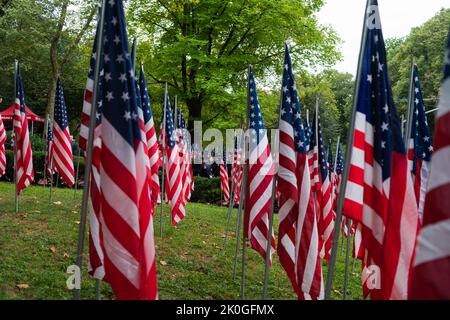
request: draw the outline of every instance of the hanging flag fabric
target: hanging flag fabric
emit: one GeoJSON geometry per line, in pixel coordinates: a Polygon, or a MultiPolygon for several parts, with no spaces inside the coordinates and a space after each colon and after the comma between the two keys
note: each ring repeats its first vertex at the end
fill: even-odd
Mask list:
{"type": "Polygon", "coordinates": [[[244,229],[244,236],[249,239],[251,248],[259,252],[264,259],[266,258],[267,240],[271,243],[269,255],[271,264],[273,254],[275,250],[275,241],[273,231],[271,235],[268,234],[272,192],[274,171],[274,166],[266,131],[263,120],[256,90],[256,86],[253,74],[253,69],[249,67],[248,77],[249,95],[248,116],[249,142],[248,172],[245,203],[244,229]]]}
{"type": "Polygon", "coordinates": [[[53,136],[52,130],[50,117],[48,117],[48,121],[47,122],[48,126],[47,135],[46,154],[46,173],[49,177],[50,176],[54,173],[52,160],[53,136]]]}
{"type": "Polygon", "coordinates": [[[289,52],[286,44],[285,49],[284,67],[282,85],[282,101],[280,109],[279,138],[280,151],[279,156],[278,187],[280,193],[279,198],[279,223],[277,251],[282,265],[288,276],[299,299],[323,299],[322,263],[319,254],[319,240],[317,215],[315,209],[308,163],[306,133],[303,127],[299,100],[289,52]]]}
{"type": "Polygon", "coordinates": [[[348,217],[362,223],[362,246],[366,249],[364,265],[378,267],[381,280],[379,286],[369,287],[372,299],[406,299],[409,277],[419,224],[416,202],[410,173],[408,171],[406,151],[402,139],[399,119],[394,102],[387,67],[386,54],[377,0],[370,0],[365,20],[366,33],[360,74],[355,116],[355,130],[351,134],[355,138],[351,147],[351,157],[343,211],[348,217]]]}
{"type": "Polygon", "coordinates": [[[241,187],[242,183],[243,171],[242,154],[241,156],[242,151],[238,141],[238,137],[235,132],[234,141],[234,146],[233,161],[231,169],[232,189],[232,193],[234,196],[234,204],[238,204],[240,200],[241,187]]]}
{"type": "Polygon", "coordinates": [[[186,216],[185,207],[185,201],[183,193],[183,189],[181,169],[181,160],[178,147],[177,146],[173,120],[171,110],[169,94],[167,92],[166,99],[166,115],[165,130],[161,130],[160,139],[160,146],[162,150],[162,156],[166,159],[164,163],[165,169],[165,185],[166,189],[165,195],[168,202],[170,203],[172,220],[172,225],[176,225],[186,216]]]}
{"type": "Polygon", "coordinates": [[[159,179],[158,170],[161,165],[161,160],[159,156],[159,148],[156,134],[154,121],[147,84],[144,72],[143,66],[141,64],[140,71],[139,84],[144,121],[146,138],[147,140],[149,161],[150,161],[152,184],[151,183],[152,190],[151,188],[152,201],[155,203],[160,203],[161,199],[160,200],[161,195],[159,179]]]}
{"type": "Polygon", "coordinates": [[[317,202],[319,213],[319,219],[318,226],[320,238],[319,245],[321,258],[329,261],[333,235],[335,214],[332,205],[332,186],[329,175],[322,134],[320,115],[315,112],[312,130],[310,154],[312,151],[314,160],[313,167],[314,172],[313,181],[317,198],[317,202]]]}
{"type": "Polygon", "coordinates": [[[450,35],[449,32],[444,65],[444,74],[439,95],[438,112],[436,116],[434,140],[435,150],[431,157],[430,175],[425,200],[423,220],[423,226],[419,235],[409,299],[435,299],[450,300],[450,280],[449,276],[450,264],[450,147],[450,35]]]}
{"type": "Polygon", "coordinates": [[[17,64],[16,79],[15,78],[16,86],[16,94],[14,108],[13,124],[16,143],[15,151],[16,155],[16,173],[15,171],[17,182],[17,193],[20,194],[21,190],[25,189],[34,179],[34,173],[32,151],[28,127],[28,121],[26,118],[26,112],[27,106],[26,106],[24,90],[20,72],[19,64],[17,64]]]}
{"type": "Polygon", "coordinates": [[[223,204],[228,204],[228,203],[230,199],[230,194],[229,181],[227,164],[226,159],[226,154],[224,151],[223,156],[223,158],[220,163],[220,171],[221,191],[223,195],[223,204]]]}
{"type": "MultiPolygon", "coordinates": [[[[101,76],[99,87],[99,102],[98,119],[95,131],[94,149],[98,146],[93,155],[92,187],[97,187],[98,194],[92,198],[92,206],[97,214],[101,250],[104,273],[104,280],[110,284],[117,299],[158,299],[157,288],[153,223],[153,207],[150,196],[151,182],[147,145],[142,137],[137,103],[136,80],[133,65],[131,61],[122,0],[106,2],[104,34],[101,76]]],[[[100,48],[94,48],[93,57],[100,48]]]]}
{"type": "Polygon", "coordinates": [[[1,116],[0,117],[0,177],[4,175],[6,171],[6,154],[5,145],[7,138],[6,132],[4,126],[1,116]]]}
{"type": "Polygon", "coordinates": [[[177,113],[177,127],[176,131],[177,137],[177,144],[180,154],[182,177],[183,192],[184,200],[186,203],[190,201],[191,195],[194,190],[194,181],[193,174],[191,146],[190,139],[190,135],[186,127],[186,122],[184,118],[183,112],[181,106],[177,113]]]}
{"type": "Polygon", "coordinates": [[[69,130],[67,112],[66,104],[65,103],[63,89],[60,78],[58,78],[57,82],[55,102],[55,107],[53,131],[53,140],[50,159],[54,169],[58,172],[69,187],[71,187],[74,183],[74,169],[73,165],[72,142],[69,130]]]}
{"type": "Polygon", "coordinates": [[[408,158],[409,168],[413,175],[414,179],[414,188],[416,197],[417,205],[419,209],[419,216],[422,217],[423,213],[425,196],[429,173],[429,165],[432,152],[433,151],[432,140],[428,126],[424,106],[424,102],[419,79],[418,69],[417,65],[414,65],[413,70],[414,96],[413,107],[413,114],[411,126],[411,133],[409,141],[408,158]]]}

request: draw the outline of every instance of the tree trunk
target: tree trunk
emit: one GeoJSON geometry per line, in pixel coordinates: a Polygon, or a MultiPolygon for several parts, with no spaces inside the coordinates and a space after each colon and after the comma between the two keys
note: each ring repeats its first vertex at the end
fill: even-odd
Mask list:
{"type": "Polygon", "coordinates": [[[200,98],[198,97],[187,98],[186,102],[189,112],[188,125],[188,129],[192,137],[193,137],[194,124],[194,121],[200,121],[201,119],[202,106],[202,102],[200,98]]]}
{"type": "Polygon", "coordinates": [[[49,81],[48,87],[47,104],[45,115],[45,120],[44,124],[43,137],[45,139],[47,138],[48,128],[48,123],[49,117],[51,122],[53,122],[56,91],[57,79],[57,74],[52,74],[52,76],[50,80],[49,81]]]}

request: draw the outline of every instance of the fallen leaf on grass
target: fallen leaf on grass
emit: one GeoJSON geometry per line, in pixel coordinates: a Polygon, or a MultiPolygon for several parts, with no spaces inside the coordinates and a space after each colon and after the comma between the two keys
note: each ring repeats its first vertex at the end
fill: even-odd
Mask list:
{"type": "Polygon", "coordinates": [[[75,224],[79,225],[80,223],[80,221],[74,221],[75,224]]]}
{"type": "Polygon", "coordinates": [[[49,248],[52,253],[56,253],[57,250],[55,246],[52,246],[49,248]]]}
{"type": "Polygon", "coordinates": [[[202,241],[202,243],[206,245],[208,243],[206,241],[202,241]]]}
{"type": "Polygon", "coordinates": [[[66,252],[64,252],[63,255],[63,257],[68,258],[69,258],[69,254],[66,252]]]}
{"type": "Polygon", "coordinates": [[[60,201],[55,201],[57,202],[53,202],[53,204],[57,205],[61,205],[63,203],[60,201]]]}
{"type": "Polygon", "coordinates": [[[167,264],[167,262],[163,260],[160,260],[160,264],[164,266],[168,265],[167,264]]]}
{"type": "Polygon", "coordinates": [[[18,284],[15,286],[19,289],[28,289],[29,287],[29,285],[27,284],[18,284]]]}
{"type": "Polygon", "coordinates": [[[19,213],[19,216],[25,218],[28,216],[28,213],[19,213]]]}

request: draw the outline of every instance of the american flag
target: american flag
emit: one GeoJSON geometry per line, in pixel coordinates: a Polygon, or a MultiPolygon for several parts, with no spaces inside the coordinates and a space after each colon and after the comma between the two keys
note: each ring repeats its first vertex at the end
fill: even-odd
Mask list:
{"type": "Polygon", "coordinates": [[[380,268],[381,278],[381,288],[371,290],[371,298],[376,299],[406,299],[408,283],[419,223],[415,197],[411,177],[408,171],[406,151],[402,139],[399,120],[394,102],[387,69],[386,54],[377,1],[370,0],[365,21],[366,32],[361,68],[356,106],[354,132],[350,133],[354,138],[353,145],[349,146],[351,153],[351,161],[345,196],[343,213],[350,218],[362,223],[362,245],[366,251],[364,265],[375,265],[380,268]]]}
{"type": "Polygon", "coordinates": [[[242,151],[239,145],[238,140],[238,136],[239,135],[235,134],[234,141],[234,148],[233,161],[231,169],[232,191],[232,196],[234,193],[234,202],[235,204],[239,203],[240,199],[241,188],[242,182],[243,172],[242,157],[241,153],[242,151]]]}
{"type": "Polygon", "coordinates": [[[184,118],[182,108],[180,107],[177,114],[177,127],[176,131],[178,140],[177,141],[177,145],[179,149],[181,162],[180,165],[182,169],[182,179],[183,191],[184,199],[186,203],[190,201],[191,195],[194,190],[194,181],[193,174],[191,146],[190,139],[190,135],[188,131],[187,132],[186,122],[184,118]]]}
{"type": "Polygon", "coordinates": [[[279,155],[278,188],[280,192],[280,199],[278,241],[277,251],[282,265],[289,277],[299,299],[323,299],[322,263],[319,254],[319,239],[317,221],[312,190],[306,149],[307,145],[306,134],[302,122],[301,112],[290,55],[286,44],[282,88],[282,102],[280,110],[279,137],[280,150],[279,155]]]}
{"type": "Polygon", "coordinates": [[[176,142],[176,138],[172,116],[169,96],[167,92],[166,97],[166,124],[160,126],[165,128],[160,135],[160,145],[162,149],[163,156],[166,161],[164,162],[165,170],[165,175],[166,197],[170,204],[173,225],[177,225],[186,215],[185,208],[185,200],[183,192],[182,176],[181,167],[182,162],[176,142]]]}
{"type": "Polygon", "coordinates": [[[270,264],[272,260],[271,257],[275,250],[275,241],[273,233],[268,235],[269,217],[271,213],[271,204],[274,170],[274,166],[271,153],[258,99],[252,67],[250,65],[248,75],[249,100],[248,111],[248,128],[250,129],[249,140],[248,174],[247,178],[244,229],[244,234],[246,238],[250,240],[250,246],[262,255],[264,259],[266,258],[267,242],[270,238],[271,243],[270,258],[270,264]]]}
{"type": "Polygon", "coordinates": [[[72,149],[72,141],[69,130],[66,105],[64,99],[63,87],[62,86],[61,81],[58,77],[57,83],[55,103],[55,109],[53,131],[53,140],[50,159],[53,164],[53,168],[60,174],[62,179],[66,182],[69,187],[73,186],[75,173],[74,172],[72,149]]]}
{"type": "Polygon", "coordinates": [[[34,179],[34,174],[32,154],[31,144],[29,136],[28,125],[28,121],[26,118],[26,105],[24,91],[20,73],[19,63],[17,64],[16,79],[15,78],[16,86],[16,94],[14,106],[13,126],[16,139],[16,145],[15,149],[16,155],[16,173],[17,185],[17,193],[20,194],[20,191],[26,188],[34,179]]]}
{"type": "Polygon", "coordinates": [[[93,206],[99,209],[99,226],[105,276],[105,281],[109,282],[118,299],[157,299],[155,252],[153,232],[153,207],[150,195],[151,181],[147,145],[141,134],[141,128],[139,124],[135,73],[131,59],[122,0],[112,0],[105,4],[105,25],[102,60],[104,68],[101,95],[101,126],[97,125],[101,146],[100,152],[94,156],[94,162],[98,160],[100,169],[98,178],[100,196],[93,199],[93,206]]]}
{"type": "Polygon", "coordinates": [[[52,128],[51,123],[50,116],[48,116],[48,123],[47,121],[48,127],[47,135],[46,154],[46,173],[49,177],[50,176],[54,173],[52,159],[53,138],[52,128]]]}
{"type": "Polygon", "coordinates": [[[434,138],[435,150],[431,158],[430,176],[425,201],[423,220],[423,225],[418,238],[418,242],[414,265],[413,277],[409,299],[450,299],[450,280],[449,276],[450,264],[450,197],[450,111],[450,33],[449,33],[444,65],[444,76],[441,87],[438,105],[439,109],[436,117],[434,138]]]}
{"type": "Polygon", "coordinates": [[[226,159],[226,155],[224,152],[222,161],[220,163],[220,171],[221,191],[222,193],[224,198],[223,199],[224,204],[228,203],[230,199],[230,191],[229,184],[228,169],[226,159]]]}
{"type": "MultiPolygon", "coordinates": [[[[103,66],[104,64],[103,59],[99,59],[100,66],[99,83],[97,87],[97,97],[98,101],[96,113],[96,125],[94,131],[92,159],[89,209],[90,207],[89,230],[89,260],[88,271],[94,278],[108,280],[105,276],[103,248],[101,244],[101,224],[100,226],[101,204],[100,178],[102,141],[101,136],[101,122],[103,110],[103,88],[105,79],[103,66]]],[[[81,149],[86,151],[89,130],[90,116],[92,105],[92,98],[94,86],[94,77],[96,61],[97,47],[97,40],[99,33],[97,24],[97,31],[95,36],[88,74],[86,88],[84,94],[79,143],[81,149]]]]}
{"type": "Polygon", "coordinates": [[[141,64],[140,69],[139,85],[145,126],[146,137],[148,148],[148,154],[150,162],[152,182],[151,187],[152,202],[156,203],[160,203],[161,199],[160,198],[161,194],[159,181],[158,170],[161,165],[161,160],[159,156],[159,148],[155,128],[154,119],[150,103],[150,99],[143,67],[141,64]]]}
{"type": "Polygon", "coordinates": [[[413,107],[414,105],[411,127],[411,133],[409,141],[409,147],[408,154],[409,166],[414,178],[414,186],[417,203],[419,210],[419,215],[422,216],[424,207],[425,196],[429,173],[429,165],[432,152],[433,151],[432,140],[429,129],[424,108],[424,102],[419,80],[418,69],[417,65],[414,65],[413,70],[414,96],[413,107]]]}
{"type": "Polygon", "coordinates": [[[332,204],[332,185],[327,167],[327,163],[324,144],[323,141],[320,117],[316,109],[313,122],[311,141],[311,149],[310,153],[314,153],[312,157],[314,159],[313,168],[314,171],[313,178],[319,211],[319,221],[318,226],[320,238],[319,244],[320,250],[320,256],[328,261],[330,257],[331,248],[334,226],[334,219],[335,215],[332,204]]]}
{"type": "Polygon", "coordinates": [[[4,175],[6,170],[6,158],[5,143],[7,139],[7,137],[3,122],[1,116],[0,117],[0,177],[4,175]]]}

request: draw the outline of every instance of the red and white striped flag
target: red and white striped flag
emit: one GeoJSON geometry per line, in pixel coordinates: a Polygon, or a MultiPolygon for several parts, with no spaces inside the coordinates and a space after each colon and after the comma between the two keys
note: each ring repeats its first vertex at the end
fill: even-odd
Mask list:
{"type": "Polygon", "coordinates": [[[248,111],[249,147],[248,168],[247,182],[246,189],[244,225],[244,236],[250,240],[250,246],[262,255],[265,260],[268,240],[271,244],[270,248],[270,264],[272,260],[271,257],[275,250],[275,241],[273,233],[268,235],[270,213],[274,171],[274,166],[266,132],[257,95],[255,82],[253,74],[252,68],[250,65],[248,74],[249,88],[249,102],[248,111]]]}
{"type": "Polygon", "coordinates": [[[230,199],[230,192],[229,183],[228,170],[226,162],[226,156],[225,152],[222,161],[221,159],[220,166],[220,175],[221,187],[221,191],[223,195],[223,203],[227,205],[230,199]]]}
{"type": "MultiPolygon", "coordinates": [[[[153,233],[153,205],[151,199],[151,177],[146,138],[142,136],[143,128],[139,123],[138,95],[133,63],[130,60],[128,40],[122,0],[116,0],[105,5],[105,36],[107,40],[116,37],[117,41],[105,41],[101,65],[104,69],[98,89],[100,102],[95,132],[92,180],[93,190],[98,193],[91,197],[98,229],[99,242],[101,250],[96,251],[103,266],[104,278],[111,286],[118,299],[158,299],[157,287],[154,238],[153,233]]],[[[99,49],[94,47],[93,53],[99,49]]]]}
{"type": "Polygon", "coordinates": [[[238,144],[238,137],[239,136],[235,135],[234,140],[234,150],[233,161],[231,169],[232,192],[234,196],[234,204],[238,204],[240,200],[241,187],[242,183],[243,171],[243,165],[242,161],[243,161],[241,153],[242,151],[238,144]]]}
{"type": "Polygon", "coordinates": [[[434,138],[435,150],[431,158],[430,176],[425,201],[423,221],[423,226],[419,235],[412,279],[412,284],[409,296],[410,299],[450,299],[450,278],[449,274],[450,266],[450,152],[450,32],[445,56],[444,75],[441,87],[438,105],[439,109],[436,117],[434,138]]]}
{"type": "Polygon", "coordinates": [[[323,299],[322,263],[319,254],[319,240],[317,215],[315,209],[310,177],[307,155],[307,149],[306,137],[302,122],[300,106],[289,52],[286,45],[282,88],[283,94],[280,112],[279,137],[280,146],[279,157],[278,188],[280,192],[279,226],[277,251],[282,265],[286,271],[297,294],[299,299],[323,299]]]}
{"type": "Polygon", "coordinates": [[[160,131],[160,147],[162,151],[162,154],[165,159],[164,164],[165,170],[166,188],[165,196],[171,207],[172,224],[176,225],[186,216],[185,207],[185,197],[183,191],[182,159],[180,157],[179,149],[176,142],[176,139],[170,104],[170,99],[168,94],[166,91],[166,121],[164,127],[161,123],[161,127],[166,129],[160,131]]]}
{"type": "Polygon", "coordinates": [[[355,114],[355,130],[349,133],[354,137],[353,145],[349,146],[351,154],[351,161],[345,195],[343,213],[353,220],[362,223],[362,245],[366,251],[365,264],[368,268],[372,265],[378,267],[381,287],[371,287],[371,299],[406,299],[419,223],[417,208],[411,177],[408,169],[406,152],[401,135],[400,124],[393,98],[387,67],[386,54],[377,1],[370,0],[365,22],[366,36],[363,40],[365,49],[362,53],[361,76],[357,83],[359,83],[355,114]]]}
{"type": "Polygon", "coordinates": [[[140,68],[139,88],[140,86],[141,101],[143,112],[144,121],[148,150],[148,154],[150,162],[151,169],[152,185],[151,183],[152,188],[151,192],[152,196],[152,201],[155,203],[160,203],[161,199],[160,200],[161,195],[158,172],[158,170],[161,165],[161,160],[159,154],[159,148],[155,128],[153,115],[150,103],[150,99],[148,91],[147,84],[142,64],[140,68]]]}
{"type": "Polygon", "coordinates": [[[3,122],[1,116],[0,117],[0,177],[4,175],[6,170],[6,158],[5,143],[7,139],[7,137],[3,122]]]}
{"type": "Polygon", "coordinates": [[[16,94],[14,106],[14,111],[13,122],[16,144],[15,150],[16,154],[16,168],[17,190],[18,194],[30,184],[34,179],[34,174],[32,154],[31,144],[29,136],[28,125],[28,121],[26,118],[26,105],[24,91],[20,73],[19,65],[17,63],[16,80],[15,78],[16,86],[16,94]]]}
{"type": "Polygon", "coordinates": [[[414,178],[414,186],[420,218],[423,216],[424,204],[426,189],[428,183],[430,159],[433,150],[432,141],[426,117],[424,106],[424,102],[419,80],[418,69],[417,65],[413,65],[413,75],[414,97],[412,114],[411,131],[409,142],[408,157],[409,168],[414,178]]]}
{"type": "Polygon", "coordinates": [[[61,177],[67,184],[70,188],[74,183],[74,169],[73,165],[72,142],[69,130],[66,105],[65,106],[64,95],[61,81],[58,77],[57,84],[55,102],[55,109],[53,131],[53,141],[50,152],[50,163],[52,163],[54,168],[61,176],[61,177]]]}
{"type": "Polygon", "coordinates": [[[312,181],[317,198],[316,205],[319,212],[319,221],[318,226],[320,238],[319,245],[321,258],[323,258],[328,261],[330,257],[334,226],[335,213],[333,209],[332,185],[327,167],[327,163],[323,141],[320,119],[320,115],[318,115],[318,110],[315,111],[312,129],[310,153],[309,158],[309,165],[312,160],[312,171],[313,169],[312,181]]]}

